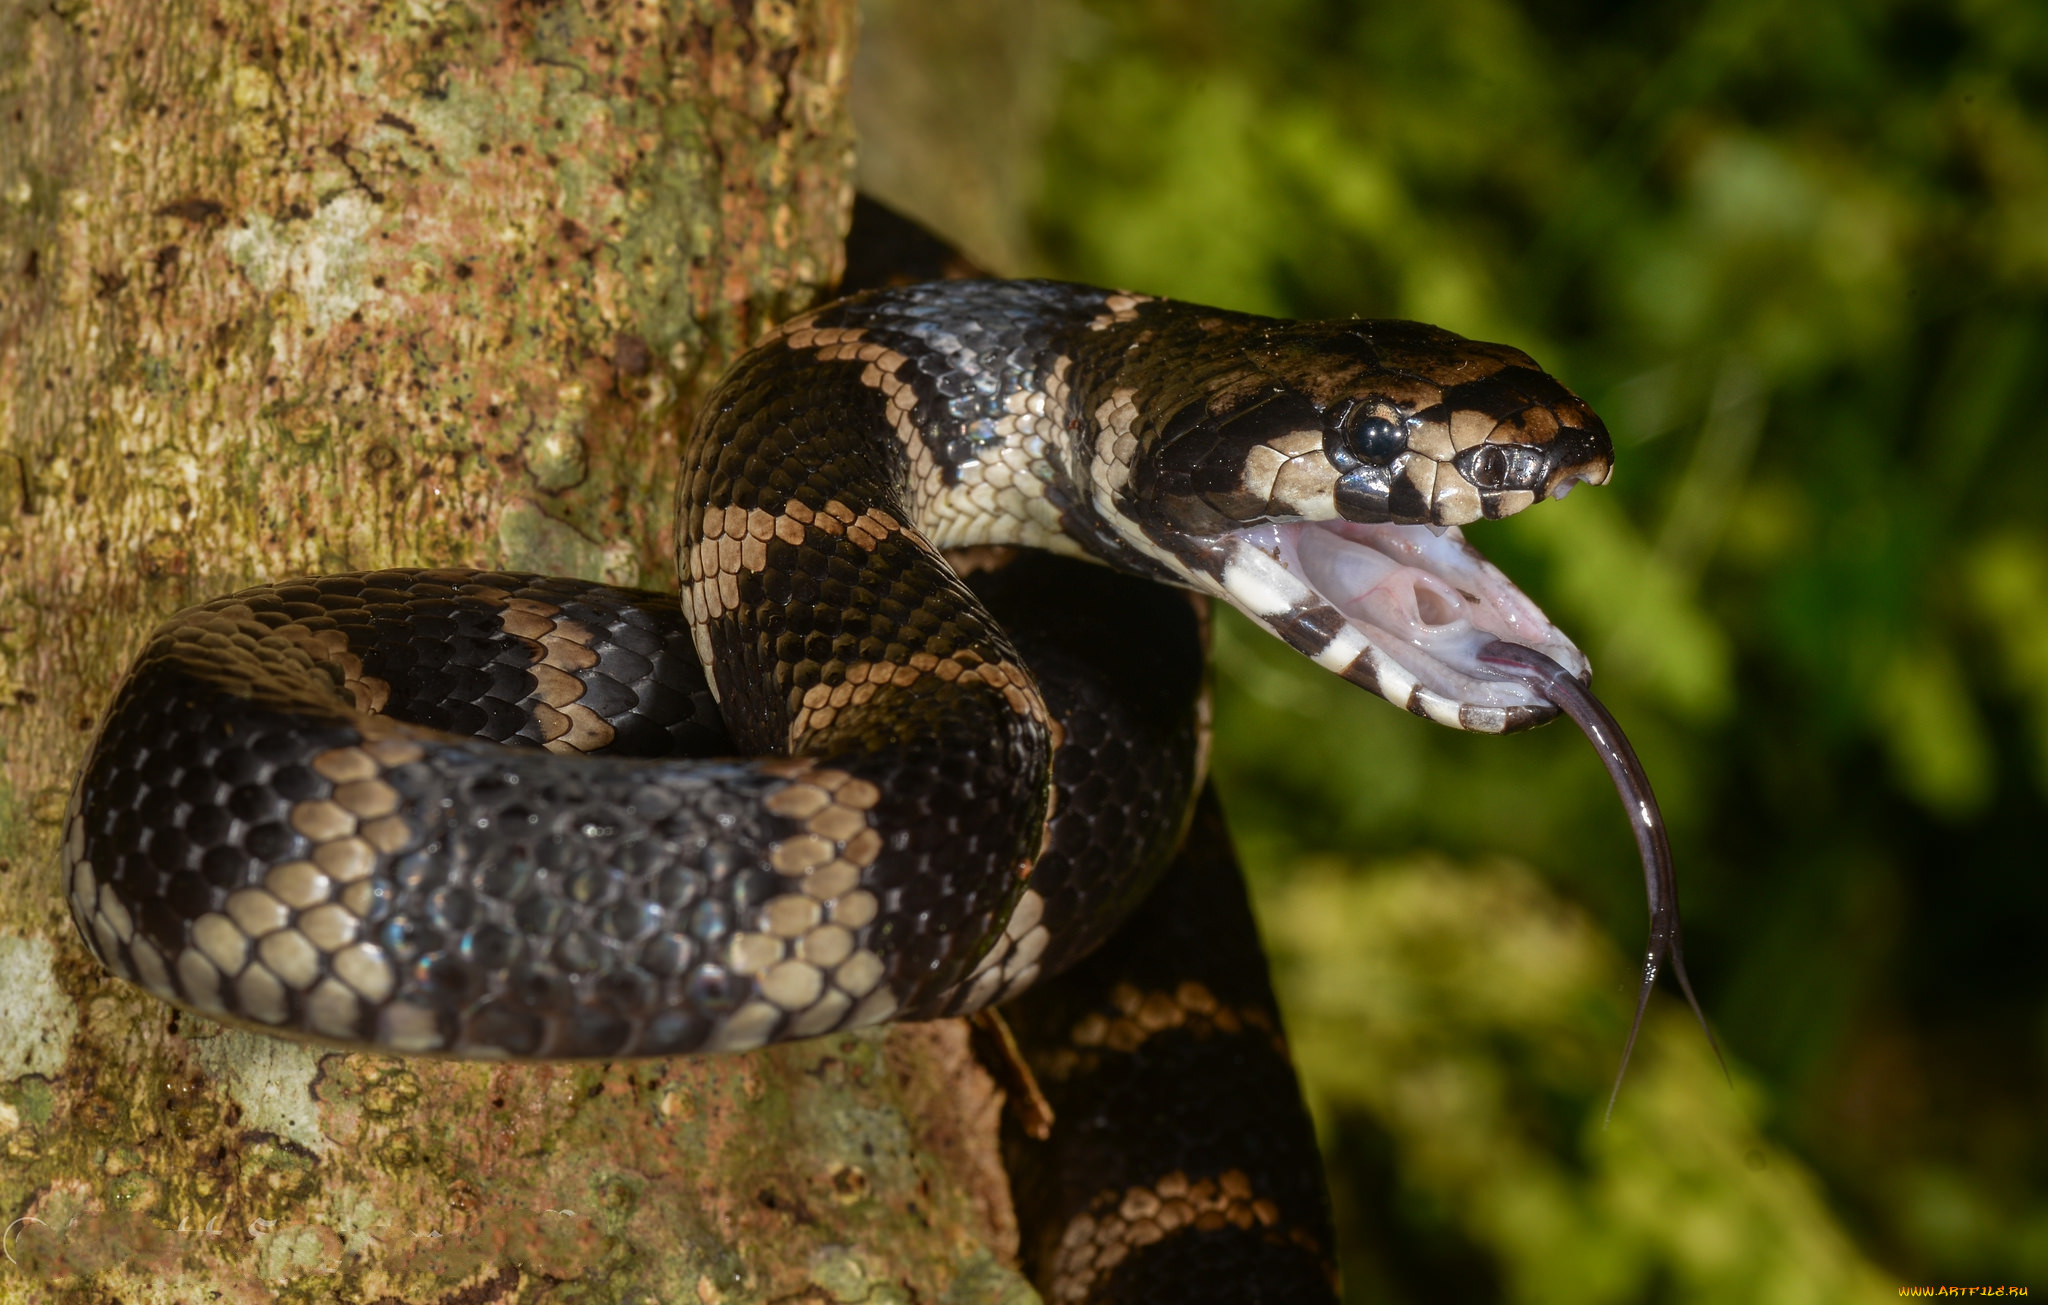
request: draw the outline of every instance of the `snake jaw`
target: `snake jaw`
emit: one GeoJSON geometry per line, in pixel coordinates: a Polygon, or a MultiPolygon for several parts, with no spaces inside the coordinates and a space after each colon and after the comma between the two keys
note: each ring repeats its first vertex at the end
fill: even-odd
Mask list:
{"type": "Polygon", "coordinates": [[[1497,638],[1541,650],[1582,681],[1590,676],[1589,660],[1509,579],[1466,542],[1460,529],[1394,524],[1320,521],[1266,524],[1234,533],[1218,584],[1224,597],[1316,663],[1412,712],[1455,728],[1496,734],[1526,728],[1555,716],[1557,707],[1525,683],[1483,662],[1478,652],[1497,638]]]}

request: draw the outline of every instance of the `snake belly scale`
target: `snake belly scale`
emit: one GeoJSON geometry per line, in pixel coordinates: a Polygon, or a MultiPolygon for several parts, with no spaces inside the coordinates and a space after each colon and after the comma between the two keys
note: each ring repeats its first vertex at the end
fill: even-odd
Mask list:
{"type": "Polygon", "coordinates": [[[1319,663],[1415,712],[1469,730],[1518,729],[1553,714],[1546,701],[1471,656],[1496,637],[1542,648],[1576,674],[1585,658],[1452,528],[1607,477],[1606,432],[1576,399],[1517,352],[1407,323],[1282,323],[1077,285],[963,281],[859,295],[787,323],[737,362],[709,399],[687,446],[678,527],[679,598],[494,571],[393,571],[286,581],[184,611],[151,636],[104,722],[68,817],[64,881],[81,933],[111,971],[207,1015],[332,1042],[467,1057],[609,1057],[736,1049],[885,1021],[963,1012],[1006,999],[1089,951],[1161,872],[1192,807],[1201,750],[1190,670],[1179,705],[1146,709],[1162,742],[1102,779],[1072,756],[1071,704],[1093,692],[1041,676],[945,549],[1025,544],[1226,599],[1319,663]],[[1138,845],[1073,832],[1113,826],[1141,831],[1138,845]]]}

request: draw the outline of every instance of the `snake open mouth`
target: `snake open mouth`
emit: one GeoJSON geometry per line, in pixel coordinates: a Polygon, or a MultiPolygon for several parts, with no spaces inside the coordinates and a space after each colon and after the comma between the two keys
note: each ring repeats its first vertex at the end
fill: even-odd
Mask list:
{"type": "Polygon", "coordinates": [[[1630,817],[1642,860],[1651,925],[1636,1010],[1607,1105],[1610,1120],[1657,974],[1667,963],[1717,1056],[1721,1054],[1685,971],[1671,848],[1647,775],[1618,724],[1587,688],[1588,660],[1502,573],[1467,543],[1456,527],[1356,523],[1338,520],[1263,525],[1232,535],[1233,554],[1221,580],[1232,601],[1319,663],[1417,713],[1466,729],[1495,732],[1528,727],[1563,712],[1577,723],[1603,761],[1630,817]]]}
{"type": "Polygon", "coordinates": [[[1582,680],[1590,674],[1588,659],[1505,575],[1469,544],[1458,528],[1326,520],[1260,525],[1235,534],[1236,552],[1221,581],[1231,600],[1319,663],[1401,706],[1454,727],[1493,733],[1524,728],[1555,716],[1554,704],[1524,683],[1481,661],[1480,650],[1496,639],[1540,650],[1582,680]]]}

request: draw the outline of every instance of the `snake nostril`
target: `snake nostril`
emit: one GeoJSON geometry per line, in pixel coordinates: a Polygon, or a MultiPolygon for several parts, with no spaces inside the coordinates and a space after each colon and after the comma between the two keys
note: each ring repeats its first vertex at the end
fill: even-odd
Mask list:
{"type": "Polygon", "coordinates": [[[1486,443],[1467,450],[1458,456],[1457,464],[1469,480],[1482,491],[1532,490],[1539,488],[1550,463],[1544,451],[1525,445],[1486,443]]]}

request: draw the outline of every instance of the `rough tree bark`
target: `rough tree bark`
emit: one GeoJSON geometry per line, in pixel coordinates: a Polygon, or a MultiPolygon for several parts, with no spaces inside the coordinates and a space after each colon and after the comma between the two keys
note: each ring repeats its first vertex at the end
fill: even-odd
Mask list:
{"type": "Polygon", "coordinates": [[[750,1056],[576,1067],[484,1066],[340,1054],[233,1032],[178,1015],[100,973],[73,936],[57,884],[55,840],[69,782],[120,670],[152,622],[186,603],[285,573],[464,563],[667,585],[675,451],[694,401],[738,346],[832,280],[850,197],[851,139],[844,108],[854,0],[0,0],[0,1225],[0,1298],[29,1300],[946,1301],[1033,1299],[1010,1269],[1015,1237],[992,1142],[994,1098],[948,1026],[840,1038],[750,1056]]]}

